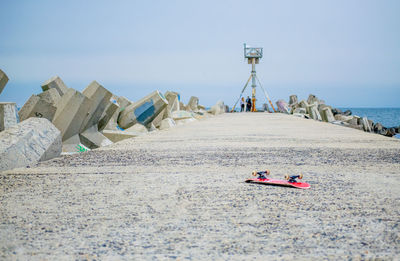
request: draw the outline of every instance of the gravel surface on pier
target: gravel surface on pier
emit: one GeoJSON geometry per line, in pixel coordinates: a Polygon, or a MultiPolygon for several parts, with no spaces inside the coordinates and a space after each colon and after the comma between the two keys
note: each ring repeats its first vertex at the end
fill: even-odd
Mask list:
{"type": "Polygon", "coordinates": [[[17,169],[0,173],[0,260],[102,260],[113,259],[142,260],[177,259],[181,260],[304,259],[366,259],[371,258],[400,259],[400,140],[363,132],[358,130],[281,114],[255,113],[237,113],[222,115],[123,141],[107,147],[76,155],[65,156],[42,163],[35,167],[17,169]],[[283,178],[284,174],[304,173],[304,181],[311,184],[311,189],[303,190],[285,187],[267,186],[244,183],[253,170],[270,169],[272,178],[283,178]]]}

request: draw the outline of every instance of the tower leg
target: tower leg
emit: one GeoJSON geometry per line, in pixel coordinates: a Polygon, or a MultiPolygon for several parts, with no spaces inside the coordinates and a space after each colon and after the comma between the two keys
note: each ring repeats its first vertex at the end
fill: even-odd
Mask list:
{"type": "Polygon", "coordinates": [[[256,72],[255,67],[256,59],[254,58],[252,58],[252,70],[251,74],[252,78],[252,104],[251,111],[254,112],[256,111],[256,72]]]}

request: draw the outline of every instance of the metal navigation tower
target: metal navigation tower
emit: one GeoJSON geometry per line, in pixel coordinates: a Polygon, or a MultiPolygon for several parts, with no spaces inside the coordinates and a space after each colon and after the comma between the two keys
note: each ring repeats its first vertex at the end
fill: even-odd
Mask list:
{"type": "Polygon", "coordinates": [[[256,79],[259,83],[259,84],[263,91],[266,98],[269,102],[271,106],[275,113],[275,110],[271,101],[267,93],[261,84],[256,74],[256,72],[255,65],[258,64],[263,55],[263,48],[261,47],[250,47],[245,44],[247,43],[244,43],[244,58],[247,59],[248,63],[252,65],[252,69],[251,74],[242,91],[239,98],[233,107],[232,111],[234,110],[237,104],[241,98],[243,93],[247,87],[249,82],[251,78],[252,82],[252,104],[251,111],[254,112],[256,111],[256,79]]]}

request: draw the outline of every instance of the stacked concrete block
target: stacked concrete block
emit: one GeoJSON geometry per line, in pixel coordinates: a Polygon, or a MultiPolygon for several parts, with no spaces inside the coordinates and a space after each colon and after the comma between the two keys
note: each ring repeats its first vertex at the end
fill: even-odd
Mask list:
{"type": "Polygon", "coordinates": [[[309,104],[313,104],[315,103],[319,104],[319,100],[315,95],[311,94],[310,94],[307,100],[308,105],[309,104]]]}
{"type": "Polygon", "coordinates": [[[29,119],[19,124],[15,125],[0,133],[0,171],[20,167],[30,166],[35,164],[40,161],[47,160],[59,156],[61,152],[62,144],[60,131],[49,121],[47,119],[35,118],[29,118],[29,119]]]}
{"type": "Polygon", "coordinates": [[[117,127],[118,125],[120,115],[121,117],[121,112],[123,111],[129,106],[133,104],[133,102],[132,102],[126,98],[122,96],[120,96],[119,98],[118,96],[117,102],[120,107],[120,111],[118,113],[117,122],[117,127]]]}
{"type": "Polygon", "coordinates": [[[335,121],[335,119],[331,110],[329,107],[326,107],[322,109],[322,111],[321,116],[323,121],[326,122],[331,122],[335,121]]]}
{"type": "Polygon", "coordinates": [[[126,98],[122,96],[120,96],[119,98],[118,96],[117,102],[120,107],[120,108],[121,111],[126,110],[124,109],[129,106],[134,102],[132,102],[126,98]]]}
{"type": "Polygon", "coordinates": [[[89,98],[77,91],[73,89],[68,89],[68,91],[64,94],[60,100],[57,105],[57,110],[55,114],[53,119],[53,123],[61,132],[62,139],[63,143],[63,152],[76,152],[78,147],[83,145],[80,141],[79,134],[81,127],[83,123],[86,118],[88,111],[90,110],[91,102],[89,98]]]}
{"type": "Polygon", "coordinates": [[[288,115],[289,111],[289,107],[287,103],[285,102],[287,101],[282,100],[278,100],[276,103],[277,106],[279,111],[283,113],[287,113],[288,115]]]}
{"type": "MultiPolygon", "coordinates": [[[[136,137],[144,134],[143,132],[131,131],[126,131],[128,130],[123,131],[119,130],[103,130],[102,133],[103,135],[113,142],[118,142],[127,139],[136,137]]],[[[147,133],[147,130],[146,131],[147,133]]]]}
{"type": "Polygon", "coordinates": [[[119,113],[120,108],[119,105],[110,101],[107,107],[103,113],[98,124],[98,130],[101,131],[105,129],[117,130],[117,121],[119,113]]]}
{"type": "Polygon", "coordinates": [[[158,114],[168,105],[168,101],[165,98],[163,94],[158,91],[155,91],[138,101],[130,105],[123,110],[120,114],[118,122],[120,126],[124,129],[126,129],[132,126],[137,123],[140,123],[146,126],[151,123],[158,114]]]}
{"type": "Polygon", "coordinates": [[[219,101],[214,105],[212,106],[209,112],[214,115],[216,115],[220,114],[225,113],[225,106],[223,101],[219,101]]]}
{"type": "Polygon", "coordinates": [[[59,101],[60,97],[53,97],[49,92],[54,92],[58,93],[55,89],[51,89],[43,93],[42,96],[38,95],[32,95],[28,100],[23,106],[18,113],[21,120],[21,122],[31,117],[45,118],[52,121],[57,109],[56,104],[59,101]]]}
{"type": "Polygon", "coordinates": [[[169,118],[165,118],[167,119],[163,119],[160,124],[159,129],[162,130],[168,129],[173,127],[176,126],[176,122],[173,119],[169,118]]]}
{"type": "Polygon", "coordinates": [[[82,92],[82,94],[89,98],[90,102],[90,108],[84,121],[81,127],[81,131],[85,131],[87,129],[91,128],[92,126],[97,125],[101,118],[103,113],[106,109],[109,104],[109,101],[112,95],[110,92],[101,85],[95,81],[91,82],[82,92]]]}
{"type": "Polygon", "coordinates": [[[180,96],[179,94],[175,92],[167,91],[164,95],[168,102],[168,104],[166,110],[165,117],[171,117],[171,114],[172,112],[180,110],[180,96]]]}
{"type": "Polygon", "coordinates": [[[315,120],[321,121],[322,119],[317,107],[318,107],[318,104],[316,103],[312,103],[314,104],[309,105],[307,109],[307,111],[311,118],[315,120]]]}
{"type": "Polygon", "coordinates": [[[363,128],[363,130],[367,132],[371,132],[372,130],[372,128],[370,122],[367,118],[368,117],[363,117],[361,120],[363,128]]]}
{"type": "Polygon", "coordinates": [[[19,116],[18,118],[16,103],[10,102],[0,102],[0,131],[3,131],[15,125],[19,122],[19,116]]]}
{"type": "Polygon", "coordinates": [[[335,120],[346,122],[348,123],[353,117],[351,116],[346,116],[341,114],[337,114],[334,116],[335,120]]]}
{"type": "Polygon", "coordinates": [[[193,111],[197,111],[200,109],[198,108],[199,102],[199,98],[194,96],[191,96],[188,105],[187,103],[187,108],[193,111]]]}
{"type": "Polygon", "coordinates": [[[9,79],[7,75],[0,69],[0,94],[1,94],[9,79]]]}
{"type": "Polygon", "coordinates": [[[289,106],[293,105],[298,103],[298,99],[297,95],[291,95],[289,98],[289,106]]]}
{"type": "Polygon", "coordinates": [[[160,126],[161,122],[165,117],[166,119],[168,115],[167,112],[167,108],[164,108],[154,119],[151,123],[152,124],[157,128],[160,126]]]}
{"type": "Polygon", "coordinates": [[[85,145],[87,147],[91,149],[93,149],[106,146],[113,144],[114,143],[110,140],[108,138],[98,131],[97,125],[93,125],[93,126],[87,129],[79,134],[81,143],[85,145]]]}
{"type": "Polygon", "coordinates": [[[41,99],[46,102],[54,105],[58,103],[58,102],[61,98],[61,96],[57,90],[58,89],[52,88],[47,90],[37,95],[41,98],[39,99],[41,99]]]}
{"type": "Polygon", "coordinates": [[[349,124],[354,125],[359,125],[360,117],[356,116],[353,116],[348,122],[349,124]]]}
{"type": "Polygon", "coordinates": [[[42,90],[45,91],[50,89],[53,88],[57,90],[59,92],[60,96],[62,96],[67,92],[68,88],[61,79],[60,77],[56,76],[54,76],[42,84],[42,90]]]}
{"type": "Polygon", "coordinates": [[[82,94],[86,96],[89,99],[90,103],[89,109],[86,117],[83,122],[81,126],[80,131],[81,142],[86,146],[92,149],[112,144],[112,142],[99,132],[98,128],[98,124],[104,112],[109,104],[110,99],[112,96],[111,92],[110,92],[101,85],[95,81],[93,81],[83,90],[82,94]]]}
{"type": "Polygon", "coordinates": [[[306,109],[307,111],[307,109],[309,106],[309,105],[306,101],[302,100],[299,102],[299,107],[302,108],[306,109]]]}
{"type": "Polygon", "coordinates": [[[110,103],[115,104],[113,105],[109,104],[102,116],[98,126],[100,131],[104,129],[107,130],[111,130],[115,131],[119,130],[118,125],[118,118],[121,111],[132,103],[129,100],[124,97],[118,97],[113,95],[110,100],[110,103]],[[104,121],[108,119],[104,117],[107,115],[106,114],[115,107],[116,106],[118,107],[117,108],[114,113],[108,121],[104,127],[104,121]]]}

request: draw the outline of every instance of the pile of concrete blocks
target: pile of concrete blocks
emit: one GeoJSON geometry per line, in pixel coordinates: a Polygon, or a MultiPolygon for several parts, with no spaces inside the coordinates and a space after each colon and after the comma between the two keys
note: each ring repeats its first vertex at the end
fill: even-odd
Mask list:
{"type": "MultiPolygon", "coordinates": [[[[398,133],[396,128],[387,128],[383,127],[380,123],[375,123],[366,117],[360,117],[356,115],[352,115],[352,113],[349,109],[343,112],[337,108],[333,108],[330,106],[325,104],[325,101],[318,99],[314,94],[310,94],[307,100],[301,100],[299,103],[297,95],[290,95],[288,109],[289,107],[289,113],[295,116],[310,119],[331,123],[360,130],[367,132],[375,132],[375,133],[391,137],[398,133]]],[[[278,103],[284,104],[280,99],[277,103],[280,112],[288,113],[284,110],[280,110],[278,103]]]]}
{"type": "Polygon", "coordinates": [[[4,131],[0,132],[0,171],[20,167],[32,166],[39,162],[51,159],[60,155],[62,146],[61,133],[51,122],[43,118],[31,118],[11,127],[4,131]]]}
{"type": "MultiPolygon", "coordinates": [[[[166,92],[164,96],[159,90],[153,92],[136,102],[131,101],[124,97],[114,95],[97,82],[93,81],[81,92],[72,88],[68,88],[59,76],[55,76],[44,82],[41,87],[43,92],[31,96],[19,111],[18,111],[15,103],[0,103],[0,129],[2,137],[1,144],[2,153],[16,153],[20,163],[13,163],[5,156],[0,169],[5,169],[34,164],[41,160],[46,160],[64,153],[77,153],[109,145],[122,140],[139,136],[152,131],[164,130],[213,115],[223,113],[229,109],[221,101],[214,105],[209,112],[199,102],[199,98],[192,95],[187,105],[183,104],[178,93],[171,91],[166,92]]],[[[0,94],[8,81],[7,75],[0,69],[0,94]]]]}
{"type": "Polygon", "coordinates": [[[114,113],[119,107],[110,105],[111,93],[98,83],[94,81],[85,88],[82,93],[66,86],[59,76],[55,76],[45,82],[42,86],[43,92],[37,95],[32,95],[24,105],[19,112],[20,120],[24,121],[32,117],[39,118],[45,118],[53,123],[59,130],[61,134],[63,145],[61,150],[65,153],[71,153],[84,151],[112,144],[113,142],[106,138],[99,130],[99,124],[101,128],[106,126],[111,119],[114,113]]]}
{"type": "MultiPolygon", "coordinates": [[[[179,93],[168,91],[163,95],[160,91],[155,91],[136,102],[131,102],[127,98],[115,96],[96,81],[91,82],[82,92],[67,87],[60,77],[55,76],[43,83],[42,88],[43,92],[30,97],[18,113],[22,122],[30,118],[44,118],[50,121],[60,130],[63,144],[63,153],[75,153],[106,146],[125,139],[139,136],[152,131],[162,130],[210,116],[204,107],[200,105],[198,97],[192,96],[187,105],[182,104],[179,93]]],[[[224,104],[220,102],[211,109],[213,114],[223,113],[225,109],[224,104]]]]}
{"type": "MultiPolygon", "coordinates": [[[[32,118],[23,122],[19,122],[19,117],[16,103],[12,102],[0,102],[0,171],[8,170],[13,168],[31,166],[36,164],[40,161],[51,159],[60,155],[62,146],[61,139],[61,133],[50,121],[43,117],[43,119],[37,118],[32,118]]],[[[8,81],[7,75],[0,69],[0,95],[8,81]]]]}

